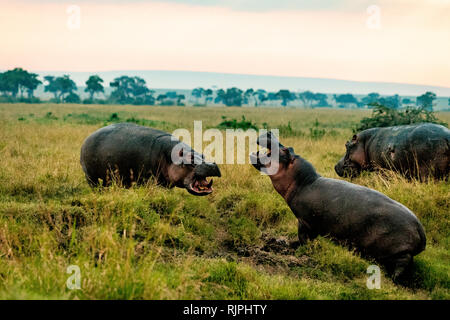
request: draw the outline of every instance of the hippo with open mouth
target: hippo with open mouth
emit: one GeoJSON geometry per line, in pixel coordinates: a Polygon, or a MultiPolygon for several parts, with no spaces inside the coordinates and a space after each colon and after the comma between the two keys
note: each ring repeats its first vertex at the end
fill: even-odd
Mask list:
{"type": "Polygon", "coordinates": [[[203,155],[196,152],[186,144],[174,138],[171,134],[158,130],[129,123],[120,123],[104,127],[91,134],[84,142],[81,149],[80,161],[87,180],[91,186],[99,185],[108,186],[115,179],[119,179],[123,186],[128,187],[133,183],[142,184],[146,182],[151,178],[155,178],[158,184],[168,188],[175,187],[184,188],[190,193],[197,196],[203,196],[212,193],[212,178],[209,182],[208,177],[221,177],[219,167],[214,163],[205,162],[203,155]]]}
{"type": "Polygon", "coordinates": [[[425,249],[426,241],[424,229],[415,215],[405,206],[377,191],[345,181],[321,177],[310,163],[294,153],[294,149],[284,147],[270,132],[259,137],[257,143],[268,148],[268,153],[264,154],[260,152],[252,153],[250,159],[254,167],[260,171],[273,166],[277,168],[269,176],[275,189],[285,200],[298,220],[298,236],[301,244],[320,235],[329,236],[337,242],[356,249],[363,256],[372,258],[384,265],[394,281],[406,271],[412,263],[413,257],[425,249]]]}

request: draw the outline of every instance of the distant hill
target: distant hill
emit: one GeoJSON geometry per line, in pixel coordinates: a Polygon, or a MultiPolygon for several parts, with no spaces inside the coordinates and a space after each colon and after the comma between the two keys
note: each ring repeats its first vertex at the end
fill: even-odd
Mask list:
{"type": "Polygon", "coordinates": [[[83,86],[89,75],[97,74],[105,80],[106,87],[115,78],[122,75],[137,76],[144,78],[150,88],[192,89],[196,87],[213,88],[226,88],[234,86],[244,89],[251,88],[258,89],[260,88],[269,91],[276,91],[280,89],[287,89],[297,91],[302,91],[309,90],[313,92],[367,94],[371,92],[377,92],[383,95],[387,95],[398,94],[404,96],[417,96],[427,91],[431,91],[435,93],[439,96],[450,97],[450,88],[445,87],[399,83],[381,82],[366,82],[319,78],[289,77],[257,75],[231,74],[208,72],[176,71],[148,71],[125,70],[121,71],[91,72],[64,72],[34,71],[42,76],[49,75],[57,75],[69,74],[72,78],[79,86],[83,86]]]}

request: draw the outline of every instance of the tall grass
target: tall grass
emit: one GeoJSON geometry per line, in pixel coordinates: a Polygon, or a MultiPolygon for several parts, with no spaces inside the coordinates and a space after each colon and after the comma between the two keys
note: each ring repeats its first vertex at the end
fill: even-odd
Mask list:
{"type": "MultiPolygon", "coordinates": [[[[291,130],[281,137],[283,143],[311,162],[322,176],[337,178],[333,168],[344,152],[344,143],[352,134],[352,127],[369,112],[363,111],[240,108],[196,108],[112,106],[46,105],[0,105],[0,298],[101,299],[449,299],[450,186],[448,182],[427,182],[409,181],[393,173],[367,173],[352,181],[382,192],[408,206],[422,221],[428,237],[427,249],[416,257],[414,278],[407,287],[395,285],[383,275],[380,291],[366,288],[366,267],[372,263],[324,238],[319,238],[295,250],[267,249],[268,239],[295,240],[297,230],[295,218],[280,196],[274,190],[267,177],[262,176],[249,165],[221,165],[222,177],[214,182],[215,192],[207,197],[195,197],[180,189],[163,189],[152,184],[126,189],[115,186],[105,189],[91,189],[86,182],[78,160],[81,143],[89,134],[109,121],[115,112],[120,119],[130,119],[165,130],[181,127],[192,129],[194,120],[203,120],[204,129],[216,127],[222,120],[222,116],[233,119],[245,118],[261,127],[277,128],[289,124],[291,130]],[[81,290],[69,290],[66,285],[68,265],[79,265],[81,272],[81,290]],[[323,135],[312,137],[308,134],[311,130],[325,130],[323,135]]],[[[440,119],[449,123],[450,113],[439,113],[440,119]]]]}

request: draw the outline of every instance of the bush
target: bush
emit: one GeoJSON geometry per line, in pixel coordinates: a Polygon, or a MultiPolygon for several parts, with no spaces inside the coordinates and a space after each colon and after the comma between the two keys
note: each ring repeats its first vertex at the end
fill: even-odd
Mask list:
{"type": "Polygon", "coordinates": [[[84,104],[93,104],[94,102],[95,101],[89,98],[86,99],[83,99],[82,102],[84,104]]]}
{"type": "Polygon", "coordinates": [[[228,119],[224,116],[222,116],[222,120],[223,120],[217,127],[217,128],[222,129],[241,129],[245,130],[252,129],[256,130],[258,129],[256,125],[252,122],[245,119],[245,116],[242,116],[242,118],[239,122],[235,119],[228,119]]]}
{"type": "Polygon", "coordinates": [[[76,94],[72,92],[63,100],[67,103],[80,103],[81,101],[80,97],[76,94]]]}
{"type": "Polygon", "coordinates": [[[0,103],[40,103],[41,101],[39,98],[35,97],[27,98],[29,97],[20,97],[4,96],[0,96],[0,103]]]}
{"type": "MultiPolygon", "coordinates": [[[[280,124],[275,127],[278,128],[280,137],[281,136],[284,137],[303,136],[304,135],[302,131],[300,130],[296,130],[292,128],[291,123],[292,122],[288,121],[288,124],[280,124]]],[[[263,128],[269,131],[269,126],[265,121],[263,124],[263,128]]]]}
{"type": "Polygon", "coordinates": [[[324,129],[319,129],[319,123],[317,119],[316,119],[314,123],[313,127],[310,128],[310,137],[313,139],[321,139],[325,134],[326,133],[324,129]]]}
{"type": "Polygon", "coordinates": [[[392,109],[380,104],[376,103],[372,104],[374,108],[371,117],[362,118],[358,127],[354,128],[354,133],[371,128],[378,127],[386,127],[400,125],[404,125],[427,122],[428,123],[433,123],[447,126],[447,124],[438,120],[432,111],[425,110],[424,108],[417,108],[408,106],[404,111],[400,111],[392,109]]]}

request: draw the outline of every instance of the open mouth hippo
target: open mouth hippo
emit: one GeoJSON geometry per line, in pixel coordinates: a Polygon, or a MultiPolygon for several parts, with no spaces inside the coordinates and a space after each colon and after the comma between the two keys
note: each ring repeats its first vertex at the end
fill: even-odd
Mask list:
{"type": "Polygon", "coordinates": [[[336,173],[341,177],[346,176],[355,177],[365,170],[371,171],[380,168],[394,170],[409,178],[415,178],[424,179],[431,176],[437,179],[443,178],[448,179],[450,170],[450,131],[445,126],[429,123],[420,124],[368,129],[354,135],[352,139],[346,143],[346,153],[335,166],[336,173]]]}
{"type": "Polygon", "coordinates": [[[260,152],[251,154],[251,162],[255,168],[261,170],[274,165],[278,170],[269,176],[275,189],[286,201],[298,220],[298,235],[300,243],[305,243],[307,239],[312,239],[318,236],[329,236],[337,242],[354,248],[364,256],[373,258],[384,266],[395,282],[412,263],[413,257],[425,249],[426,239],[424,230],[418,219],[408,208],[377,191],[345,181],[321,177],[310,163],[294,153],[294,149],[284,147],[270,132],[258,137],[258,143],[268,147],[268,152],[264,154],[260,152]]]}
{"type": "Polygon", "coordinates": [[[203,155],[198,153],[166,132],[129,123],[120,123],[104,127],[91,134],[84,142],[81,149],[80,162],[90,185],[94,186],[100,183],[104,186],[108,185],[115,179],[119,179],[123,186],[129,187],[134,183],[141,184],[146,182],[151,178],[155,178],[157,183],[163,186],[185,188],[189,193],[199,196],[207,195],[213,192],[212,179],[208,181],[208,178],[222,176],[218,167],[215,163],[206,162],[203,155]]]}

